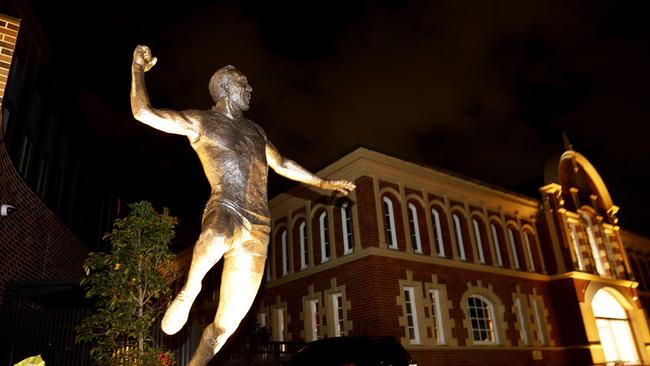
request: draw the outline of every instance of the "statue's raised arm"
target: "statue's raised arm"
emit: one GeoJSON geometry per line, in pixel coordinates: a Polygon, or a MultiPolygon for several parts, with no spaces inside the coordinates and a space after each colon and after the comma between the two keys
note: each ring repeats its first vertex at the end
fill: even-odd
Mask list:
{"type": "Polygon", "coordinates": [[[152,56],[150,48],[144,45],[140,45],[135,48],[133,56],[131,93],[130,98],[132,111],[135,118],[141,122],[164,132],[187,136],[193,141],[198,138],[198,133],[191,114],[162,109],[156,109],[151,106],[144,79],[144,73],[150,70],[157,63],[157,58],[152,56]]]}

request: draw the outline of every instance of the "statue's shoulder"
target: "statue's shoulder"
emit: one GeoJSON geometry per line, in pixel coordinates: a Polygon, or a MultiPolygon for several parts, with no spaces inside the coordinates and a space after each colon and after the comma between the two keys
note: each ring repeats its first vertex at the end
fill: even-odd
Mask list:
{"type": "Polygon", "coordinates": [[[266,140],[266,134],[262,127],[260,126],[255,122],[249,119],[245,119],[249,122],[253,129],[256,129],[266,140]]]}

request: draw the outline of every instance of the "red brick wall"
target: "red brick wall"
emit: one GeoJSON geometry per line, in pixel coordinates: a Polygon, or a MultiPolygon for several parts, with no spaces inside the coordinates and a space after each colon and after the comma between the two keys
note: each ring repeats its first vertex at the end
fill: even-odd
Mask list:
{"type": "MultiPolygon", "coordinates": [[[[7,153],[1,132],[0,135],[0,203],[10,204],[19,208],[12,216],[0,217],[0,276],[0,304],[4,301],[6,283],[17,281],[40,280],[73,279],[79,278],[83,276],[82,264],[88,251],[79,241],[57,218],[24,182],[15,169],[7,153]]],[[[0,14],[0,97],[4,95],[5,87],[20,23],[18,20],[0,14]]]]}

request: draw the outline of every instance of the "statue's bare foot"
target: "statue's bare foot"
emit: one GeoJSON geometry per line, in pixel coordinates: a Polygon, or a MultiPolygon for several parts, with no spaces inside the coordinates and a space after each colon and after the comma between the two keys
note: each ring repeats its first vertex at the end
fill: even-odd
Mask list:
{"type": "Polygon", "coordinates": [[[194,292],[193,294],[188,291],[182,290],[179,293],[168,308],[161,322],[161,327],[164,333],[171,335],[175,334],[184,326],[187,321],[190,309],[199,291],[194,292]]]}

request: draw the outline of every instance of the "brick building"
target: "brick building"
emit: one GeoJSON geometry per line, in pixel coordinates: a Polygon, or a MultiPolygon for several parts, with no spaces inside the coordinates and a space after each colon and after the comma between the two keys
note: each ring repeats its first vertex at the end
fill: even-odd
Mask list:
{"type": "Polygon", "coordinates": [[[589,365],[619,360],[648,364],[650,357],[646,349],[650,336],[643,304],[650,281],[648,239],[621,230],[616,217],[618,207],[614,205],[606,187],[595,168],[584,156],[570,149],[548,163],[539,198],[531,198],[446,172],[414,164],[361,147],[320,171],[321,176],[356,181],[357,189],[346,198],[299,186],[270,200],[273,222],[265,285],[256,315],[259,323],[270,328],[273,341],[305,340],[350,335],[395,336],[421,366],[449,364],[496,365],[589,365]],[[643,267],[638,278],[631,272],[643,267]]]}

